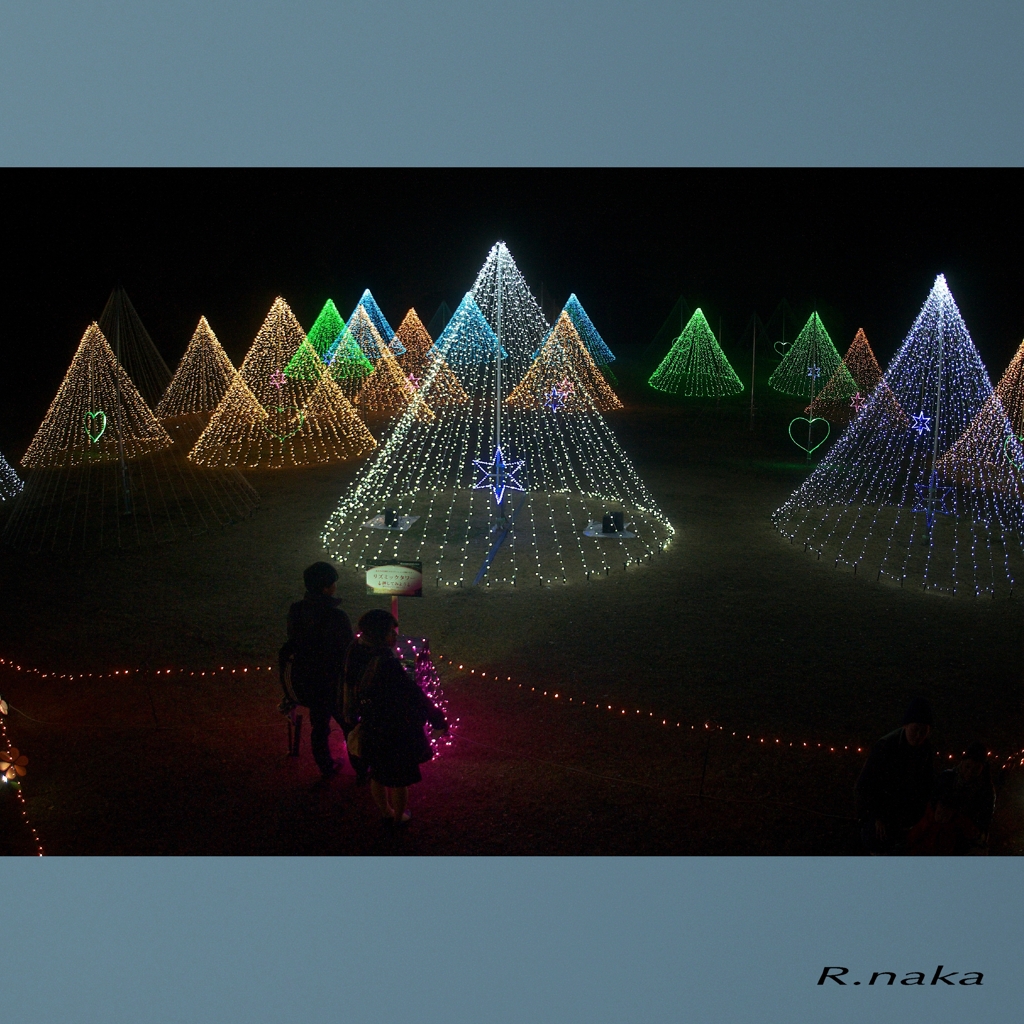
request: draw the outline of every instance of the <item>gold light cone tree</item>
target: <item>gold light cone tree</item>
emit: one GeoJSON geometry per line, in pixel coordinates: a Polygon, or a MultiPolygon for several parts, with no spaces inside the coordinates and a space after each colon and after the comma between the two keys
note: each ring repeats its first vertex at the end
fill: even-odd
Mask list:
{"type": "Polygon", "coordinates": [[[206,319],[203,315],[166,391],[154,411],[158,419],[199,414],[211,414],[224,396],[236,372],[234,367],[206,319]]]}
{"type": "Polygon", "coordinates": [[[999,398],[1017,436],[1024,434],[1024,342],[1022,342],[995,389],[995,393],[999,398]]]}
{"type": "MultiPolygon", "coordinates": [[[[356,404],[366,417],[389,417],[401,414],[409,407],[416,395],[417,391],[388,347],[382,345],[381,354],[372,373],[365,381],[356,398],[356,404]]],[[[425,402],[417,402],[415,412],[416,419],[432,419],[434,414],[425,402]]]]}
{"type": "Polygon", "coordinates": [[[94,323],[86,332],[51,407],[22,461],[30,469],[24,493],[4,527],[3,542],[16,547],[70,551],[109,547],[127,548],[187,538],[249,517],[258,506],[258,495],[237,472],[204,473],[193,468],[151,411],[117,360],[98,326],[94,323]]]}
{"type": "Polygon", "coordinates": [[[172,445],[172,439],[150,410],[117,360],[97,324],[93,323],[85,332],[59,389],[44,419],[21,461],[26,468],[51,468],[131,460],[172,445]]]}
{"type": "Polygon", "coordinates": [[[846,423],[854,417],[881,381],[883,374],[863,329],[858,330],[839,367],[835,371],[805,411],[806,415],[823,417],[834,423],[846,423]],[[849,390],[849,381],[845,369],[858,388],[852,396],[845,393],[849,390]]]}
{"type": "Polygon", "coordinates": [[[568,314],[563,311],[526,374],[506,400],[508,405],[525,410],[580,412],[598,411],[603,413],[624,407],[594,362],[568,314]]]}
{"type": "Polygon", "coordinates": [[[376,447],[376,442],[319,358],[284,299],[277,298],[232,383],[188,457],[192,462],[205,467],[288,468],[359,458],[376,447]]]}
{"type": "MultiPolygon", "coordinates": [[[[265,408],[300,405],[312,390],[319,378],[319,372],[311,381],[297,375],[286,374],[285,370],[306,338],[304,331],[285,300],[279,296],[274,302],[241,365],[238,371],[259,404],[265,408]]],[[[314,349],[312,358],[317,359],[314,349]]]]}
{"type": "Polygon", "coordinates": [[[419,387],[436,362],[441,361],[432,378],[431,395],[431,406],[436,407],[465,403],[469,397],[458,378],[435,348],[433,341],[414,309],[410,309],[397,330],[396,335],[406,351],[397,361],[415,388],[419,387]]]}

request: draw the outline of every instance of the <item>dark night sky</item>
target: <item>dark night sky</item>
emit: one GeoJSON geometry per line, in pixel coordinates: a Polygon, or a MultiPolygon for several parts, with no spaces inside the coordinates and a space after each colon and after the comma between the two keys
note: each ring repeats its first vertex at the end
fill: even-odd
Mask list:
{"type": "Polygon", "coordinates": [[[557,309],[574,290],[614,352],[625,358],[640,356],[681,294],[704,309],[713,325],[724,319],[726,352],[736,355],[737,335],[755,309],[766,320],[784,297],[801,317],[817,306],[841,353],[862,325],[884,366],[904,336],[938,271],[945,273],[991,376],[997,378],[1024,336],[1024,254],[1021,247],[1022,171],[706,170],[400,170],[156,171],[151,170],[3,170],[5,265],[3,347],[8,398],[0,422],[0,448],[16,456],[39,424],[87,324],[98,317],[113,284],[120,279],[172,370],[203,313],[236,363],[241,360],[276,294],[283,294],[307,329],[328,296],[346,317],[363,289],[369,286],[394,327],[412,304],[427,322],[443,298],[455,308],[495,240],[504,238],[536,294],[543,288],[557,309]]]}

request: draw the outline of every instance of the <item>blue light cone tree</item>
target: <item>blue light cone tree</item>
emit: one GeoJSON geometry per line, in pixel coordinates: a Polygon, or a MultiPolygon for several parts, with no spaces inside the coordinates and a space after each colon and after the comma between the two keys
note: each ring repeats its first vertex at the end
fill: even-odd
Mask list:
{"type": "Polygon", "coordinates": [[[957,593],[994,595],[1009,590],[1022,569],[1020,533],[1024,520],[1019,468],[1024,462],[1024,454],[991,383],[944,278],[940,275],[898,353],[862,409],[808,478],[774,514],[773,521],[782,534],[840,565],[860,568],[880,578],[957,593]]]}
{"type": "MultiPolygon", "coordinates": [[[[322,540],[334,558],[360,572],[368,560],[393,558],[422,562],[427,586],[490,585],[535,585],[583,581],[644,560],[670,537],[674,530],[634,470],[592,400],[576,411],[516,408],[507,401],[517,382],[505,369],[513,361],[470,293],[465,297],[435,344],[437,359],[431,360],[416,396],[378,452],[371,458],[326,524],[322,540]],[[430,403],[433,385],[445,365],[457,375],[469,400],[458,404],[437,403],[433,420],[425,421],[417,415],[418,403],[430,403]],[[585,529],[607,511],[623,511],[634,538],[594,539],[582,536],[585,529]],[[383,529],[386,509],[405,517],[402,529],[383,529]]],[[[578,396],[589,395],[585,380],[570,380],[578,396]]],[[[573,364],[567,361],[566,374],[573,375],[573,364]]]]}
{"type": "Polygon", "coordinates": [[[617,385],[618,381],[609,364],[616,358],[594,326],[590,318],[574,293],[572,293],[563,310],[569,317],[595,364],[608,383],[613,386],[617,385]]]}
{"type": "MultiPolygon", "coordinates": [[[[349,324],[361,308],[384,343],[388,345],[394,355],[398,356],[404,354],[405,349],[400,340],[395,338],[395,332],[383,314],[371,293],[369,289],[365,289],[349,320],[349,324]]],[[[375,357],[368,352],[368,356],[375,361],[375,357]]]]}
{"type": "Polygon", "coordinates": [[[4,457],[0,453],[0,502],[10,501],[22,491],[24,484],[4,457]]]}
{"type": "Polygon", "coordinates": [[[721,397],[743,392],[743,385],[728,361],[699,306],[647,383],[654,388],[670,394],[678,394],[688,397],[721,397]]]}

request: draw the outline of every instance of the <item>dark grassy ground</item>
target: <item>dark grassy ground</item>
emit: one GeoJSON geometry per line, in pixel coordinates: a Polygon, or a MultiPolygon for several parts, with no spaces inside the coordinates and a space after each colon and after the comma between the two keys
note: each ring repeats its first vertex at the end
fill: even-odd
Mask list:
{"type": "MultiPolygon", "coordinates": [[[[807,472],[776,425],[749,432],[740,403],[731,408],[636,405],[612,420],[624,446],[679,531],[668,552],[646,565],[584,585],[511,592],[466,589],[402,601],[403,631],[431,637],[433,650],[487,676],[445,670],[445,690],[458,725],[456,744],[424,770],[425,782],[413,791],[414,824],[399,841],[383,835],[351,773],[321,784],[308,752],[288,759],[275,679],[253,673],[70,681],[0,670],[0,692],[15,707],[7,723],[13,742],[32,758],[24,787],[29,813],[49,853],[801,853],[857,852],[851,789],[864,755],[818,748],[865,745],[895,726],[910,695],[926,693],[937,708],[936,741],[944,751],[960,749],[976,734],[1000,752],[1024,747],[1021,656],[1024,601],[950,598],[874,582],[815,560],[774,532],[768,517],[807,472]],[[707,756],[703,798],[696,799],[707,756]]],[[[264,503],[254,519],[190,543],[70,559],[0,551],[0,580],[5,596],[0,655],[59,674],[129,668],[204,670],[273,663],[289,602],[301,596],[301,568],[322,556],[318,534],[354,468],[330,468],[251,475],[264,503]]],[[[995,852],[1021,852],[1024,842],[1020,785],[1010,774],[1000,795],[993,843],[995,852]]],[[[353,620],[371,604],[359,574],[345,571],[338,589],[353,620]]],[[[9,800],[0,805],[11,851],[27,849],[9,800]]]]}

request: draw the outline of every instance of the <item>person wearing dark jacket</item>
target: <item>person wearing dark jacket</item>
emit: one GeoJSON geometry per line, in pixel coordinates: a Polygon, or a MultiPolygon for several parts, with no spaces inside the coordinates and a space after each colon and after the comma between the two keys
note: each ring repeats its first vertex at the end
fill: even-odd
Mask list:
{"type": "Polygon", "coordinates": [[[873,747],[856,784],[858,815],[862,823],[862,840],[867,852],[873,854],[892,853],[904,847],[909,830],[922,817],[933,789],[935,748],[930,739],[933,716],[930,704],[923,698],[915,698],[910,704],[900,728],[882,737],[873,747]]]}
{"type": "MultiPolygon", "coordinates": [[[[309,708],[311,746],[314,759],[325,779],[338,771],[329,749],[330,718],[334,716],[344,731],[345,727],[335,709],[347,652],[353,638],[351,624],[347,614],[338,607],[340,601],[335,596],[338,573],[328,562],[316,562],[303,572],[306,592],[302,600],[290,606],[287,623],[288,641],[280,654],[283,662],[290,657],[292,661],[291,678],[296,697],[309,708]]],[[[358,777],[359,769],[354,761],[358,777]]]]}
{"type": "Polygon", "coordinates": [[[358,625],[358,637],[350,648],[345,673],[345,716],[351,729],[358,719],[360,755],[369,768],[371,794],[386,823],[402,824],[412,817],[407,807],[409,786],[422,780],[419,765],[434,756],[423,727],[429,722],[437,736],[447,731],[445,716],[428,698],[395,654],[399,625],[390,612],[375,608],[361,616],[358,625]]]}
{"type": "Polygon", "coordinates": [[[936,783],[933,799],[924,816],[910,832],[909,851],[913,853],[945,855],[984,854],[988,853],[988,837],[995,808],[995,789],[985,746],[979,741],[973,741],[956,767],[941,772],[936,783]]]}

